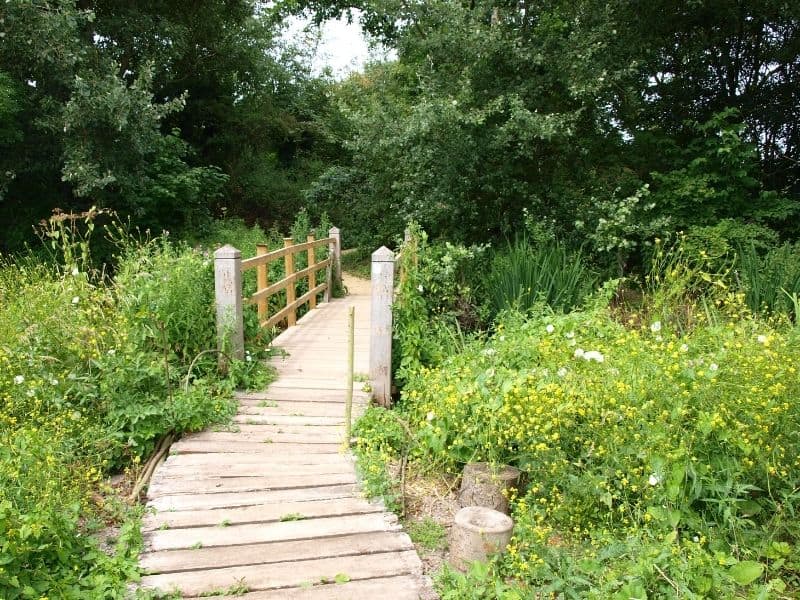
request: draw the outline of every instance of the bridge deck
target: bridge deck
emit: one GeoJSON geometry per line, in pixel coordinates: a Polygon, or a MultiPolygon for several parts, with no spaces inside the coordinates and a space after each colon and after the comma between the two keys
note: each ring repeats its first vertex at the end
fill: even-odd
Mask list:
{"type": "MultiPolygon", "coordinates": [[[[307,598],[312,599],[415,599],[433,596],[421,572],[421,563],[408,537],[381,504],[365,500],[360,493],[351,456],[342,452],[347,356],[347,315],[349,306],[356,306],[355,373],[368,373],[369,282],[346,280],[351,295],[317,307],[272,343],[289,354],[273,361],[279,376],[266,392],[238,395],[240,404],[233,431],[209,431],[190,435],[173,445],[170,457],[158,468],[148,491],[148,505],[155,511],[144,519],[145,552],[139,562],[148,573],[141,585],[194,598],[212,593],[251,600],[307,598]]],[[[354,397],[354,414],[364,409],[369,398],[357,382],[354,397]]]]}

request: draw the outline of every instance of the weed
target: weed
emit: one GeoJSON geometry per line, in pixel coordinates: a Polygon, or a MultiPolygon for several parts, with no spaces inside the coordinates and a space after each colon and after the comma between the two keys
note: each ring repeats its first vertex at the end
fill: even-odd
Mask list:
{"type": "Polygon", "coordinates": [[[423,519],[406,523],[406,529],[413,542],[426,549],[432,551],[445,549],[447,545],[446,536],[446,530],[444,526],[438,523],[428,516],[423,519]]]}
{"type": "Polygon", "coordinates": [[[302,520],[306,518],[302,513],[293,512],[295,513],[288,513],[283,515],[278,519],[282,522],[302,520]]]}

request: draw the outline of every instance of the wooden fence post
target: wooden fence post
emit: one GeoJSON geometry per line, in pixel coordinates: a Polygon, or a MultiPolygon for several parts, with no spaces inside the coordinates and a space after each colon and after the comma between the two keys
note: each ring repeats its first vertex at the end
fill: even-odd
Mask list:
{"type": "MultiPolygon", "coordinates": [[[[312,267],[316,264],[315,249],[314,247],[308,249],[307,255],[308,259],[308,267],[312,267]]],[[[309,283],[309,290],[316,288],[316,271],[311,270],[308,277],[309,283]]],[[[309,309],[314,309],[317,304],[317,294],[314,294],[309,300],[309,309]]],[[[307,238],[307,242],[311,243],[315,241],[315,237],[314,234],[308,234],[307,238]]]]}
{"type": "MultiPolygon", "coordinates": [[[[294,254],[290,251],[285,256],[285,277],[288,277],[294,274],[294,254]]],[[[296,288],[294,282],[290,282],[286,287],[286,292],[287,306],[294,302],[296,298],[296,288]]],[[[296,310],[291,310],[287,316],[287,326],[292,328],[296,323],[296,310]]],[[[290,238],[284,238],[284,247],[287,248],[291,247],[294,243],[293,238],[289,237],[290,238]]]]}
{"type": "Polygon", "coordinates": [[[332,273],[333,283],[335,287],[341,287],[342,283],[341,258],[341,231],[336,227],[332,227],[329,231],[329,237],[334,238],[334,242],[331,246],[331,250],[330,254],[332,261],[332,273]]]}
{"type": "Polygon", "coordinates": [[[370,344],[370,379],[374,397],[380,405],[388,408],[391,403],[391,374],[392,324],[392,304],[394,292],[394,266],[395,256],[393,252],[384,246],[372,253],[371,264],[371,321],[370,344]]]}
{"type": "MultiPolygon", "coordinates": [[[[243,359],[244,353],[241,251],[227,244],[215,251],[214,256],[215,278],[215,295],[217,330],[218,345],[219,349],[229,353],[233,358],[243,359]]],[[[227,369],[227,358],[220,353],[219,364],[221,369],[227,369]]]]}
{"type": "MultiPolygon", "coordinates": [[[[268,266],[266,263],[256,267],[257,275],[257,291],[265,289],[268,284],[268,266]]],[[[268,317],[268,298],[262,298],[257,303],[258,318],[259,324],[265,321],[268,317]]],[[[268,253],[269,249],[267,244],[256,244],[256,255],[261,256],[268,253]]]]}

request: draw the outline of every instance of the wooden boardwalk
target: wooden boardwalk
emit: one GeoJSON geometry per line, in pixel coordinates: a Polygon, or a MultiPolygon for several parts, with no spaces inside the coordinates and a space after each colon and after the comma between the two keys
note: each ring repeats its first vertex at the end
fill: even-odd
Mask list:
{"type": "MultiPolygon", "coordinates": [[[[141,585],[191,597],[213,594],[250,600],[283,599],[385,599],[399,600],[435,597],[421,571],[421,563],[408,536],[380,503],[367,501],[361,496],[351,456],[342,452],[347,352],[347,313],[350,306],[356,306],[355,373],[368,373],[369,305],[369,281],[346,280],[350,295],[312,310],[272,343],[289,354],[273,361],[280,377],[263,393],[239,394],[240,405],[233,431],[209,431],[190,435],[173,445],[169,458],[157,469],[148,492],[148,506],[155,510],[144,519],[145,552],[139,562],[146,572],[141,585]]],[[[366,406],[368,396],[357,382],[353,411],[356,415],[366,406]]]]}

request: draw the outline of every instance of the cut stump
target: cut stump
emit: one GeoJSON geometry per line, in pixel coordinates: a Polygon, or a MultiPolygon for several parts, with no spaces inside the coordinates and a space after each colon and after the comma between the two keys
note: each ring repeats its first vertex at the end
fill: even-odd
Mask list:
{"type": "Polygon", "coordinates": [[[459,498],[459,502],[462,507],[477,506],[487,507],[506,514],[509,512],[508,494],[518,486],[521,473],[518,469],[508,466],[495,467],[484,462],[466,464],[463,471],[459,498]]]}
{"type": "Polygon", "coordinates": [[[510,517],[498,511],[485,507],[472,506],[463,508],[456,514],[450,537],[450,563],[458,569],[465,570],[472,561],[485,561],[493,554],[504,552],[511,538],[514,523],[510,517]]]}

